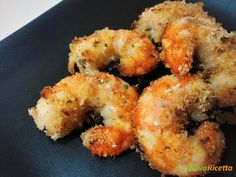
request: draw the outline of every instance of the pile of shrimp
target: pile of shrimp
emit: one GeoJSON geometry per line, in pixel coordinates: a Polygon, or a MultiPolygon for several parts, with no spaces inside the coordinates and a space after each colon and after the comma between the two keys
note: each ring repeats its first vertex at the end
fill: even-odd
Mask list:
{"type": "Polygon", "coordinates": [[[63,79],[53,86],[45,87],[41,92],[41,96],[35,107],[29,108],[29,113],[32,117],[37,127],[54,140],[64,137],[76,129],[81,129],[93,119],[88,114],[92,111],[95,117],[99,115],[103,117],[102,125],[95,125],[81,134],[83,144],[92,154],[104,157],[116,156],[127,150],[136,148],[141,154],[142,158],[149,162],[150,166],[165,175],[175,175],[184,177],[204,175],[207,171],[189,171],[189,166],[215,165],[219,163],[225,147],[225,138],[219,124],[213,119],[209,119],[208,113],[215,109],[233,107],[234,113],[219,113],[223,115],[230,115],[231,122],[235,122],[236,89],[236,33],[228,32],[212,17],[203,9],[203,3],[187,3],[183,1],[166,1],[153,7],[146,9],[132,25],[132,30],[123,29],[113,30],[106,28],[99,30],[87,36],[75,38],[70,45],[68,69],[72,75],[63,79]],[[144,77],[153,71],[159,71],[158,65],[160,61],[168,68],[172,74],[158,76],[139,94],[137,90],[138,85],[132,85],[124,81],[139,77],[144,77]],[[106,67],[109,67],[112,62],[120,74],[116,75],[105,72],[106,67]],[[199,126],[189,131],[190,122],[198,121],[199,126]],[[192,68],[197,70],[193,75],[192,68]],[[194,61],[198,65],[195,69],[194,61]]]}
{"type": "Polygon", "coordinates": [[[203,69],[203,78],[211,83],[214,90],[214,95],[218,103],[219,107],[224,107],[236,105],[236,75],[234,74],[236,70],[236,34],[233,32],[229,33],[220,24],[216,22],[215,18],[208,16],[207,12],[203,12],[203,3],[185,3],[184,1],[174,2],[167,1],[145,10],[140,16],[139,20],[134,22],[133,26],[139,31],[142,32],[151,38],[156,43],[161,42],[163,49],[160,57],[167,67],[170,68],[173,74],[182,76],[187,74],[191,68],[193,60],[193,53],[199,59],[200,65],[203,69]]]}

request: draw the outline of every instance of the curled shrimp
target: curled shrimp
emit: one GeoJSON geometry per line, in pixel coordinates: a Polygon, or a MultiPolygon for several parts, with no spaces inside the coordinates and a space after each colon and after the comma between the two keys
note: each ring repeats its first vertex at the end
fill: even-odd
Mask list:
{"type": "Polygon", "coordinates": [[[29,113],[33,118],[38,128],[43,131],[54,140],[61,138],[68,134],[75,129],[81,128],[86,120],[88,116],[86,116],[86,112],[93,110],[103,116],[103,120],[104,126],[98,126],[93,127],[82,134],[83,143],[93,154],[101,156],[112,156],[117,155],[126,150],[133,147],[134,139],[134,135],[131,126],[131,113],[135,106],[138,96],[134,88],[123,81],[111,75],[103,73],[97,73],[92,75],[80,74],[76,74],[65,78],[52,87],[45,87],[41,93],[41,97],[38,101],[36,107],[29,109],[29,113]]]}
{"type": "Polygon", "coordinates": [[[73,41],[70,45],[69,63],[68,66],[69,72],[74,73],[75,71],[75,66],[79,68],[80,72],[84,72],[88,71],[91,72],[102,69],[110,63],[116,61],[119,57],[119,63],[118,68],[122,75],[127,76],[133,76],[142,75],[154,69],[159,61],[157,52],[155,49],[155,47],[149,39],[139,33],[135,31],[127,30],[110,30],[107,28],[100,30],[91,35],[86,37],[76,38],[73,41]]]}
{"type": "Polygon", "coordinates": [[[161,60],[165,62],[166,66],[170,68],[174,74],[183,76],[188,73],[192,66],[193,59],[191,58],[195,53],[203,68],[203,75],[211,84],[214,90],[214,94],[219,106],[222,107],[232,106],[236,105],[236,75],[234,74],[236,71],[236,37],[235,33],[228,33],[221,25],[216,22],[215,18],[209,16],[203,9],[203,3],[187,3],[184,1],[167,1],[145,10],[140,16],[138,21],[134,22],[133,27],[138,31],[150,37],[154,42],[158,43],[162,42],[162,52],[160,56],[161,60]]]}
{"type": "Polygon", "coordinates": [[[155,42],[157,43],[161,42],[162,36],[168,23],[169,23],[178,19],[182,17],[190,16],[195,17],[208,17],[207,12],[203,12],[203,3],[200,2],[196,3],[187,3],[184,1],[166,1],[164,2],[156,5],[150,8],[145,9],[145,11],[140,15],[138,20],[133,23],[133,27],[137,30],[144,34],[145,34],[155,42]]]}
{"type": "Polygon", "coordinates": [[[220,107],[224,107],[236,105],[236,74],[235,76],[236,68],[236,37],[235,33],[229,33],[219,24],[215,22],[215,19],[211,18],[202,18],[184,17],[169,24],[163,36],[162,43],[163,50],[161,54],[161,57],[175,75],[186,75],[192,67],[193,56],[194,54],[198,57],[201,67],[202,65],[204,78],[208,79],[214,89],[215,97],[220,107]]]}
{"type": "Polygon", "coordinates": [[[187,115],[194,111],[200,111],[204,112],[211,108],[211,101],[212,91],[211,87],[207,84],[198,76],[188,76],[181,78],[171,75],[169,76],[164,76],[158,80],[154,81],[150,86],[146,88],[140,97],[133,118],[133,124],[135,128],[135,132],[140,146],[140,150],[143,154],[145,159],[149,161],[150,166],[158,170],[162,173],[167,175],[188,176],[195,176],[204,174],[204,171],[189,171],[188,167],[190,166],[213,165],[219,163],[225,144],[225,139],[217,123],[207,121],[202,123],[196,130],[193,135],[189,134],[185,129],[188,123],[187,115]]]}

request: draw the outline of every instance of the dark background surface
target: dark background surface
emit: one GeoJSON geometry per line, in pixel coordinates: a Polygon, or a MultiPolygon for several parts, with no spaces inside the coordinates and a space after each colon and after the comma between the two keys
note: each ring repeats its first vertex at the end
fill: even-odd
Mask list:
{"type": "MultiPolygon", "coordinates": [[[[161,175],[156,171],[151,169],[146,162],[142,161],[138,153],[132,152],[127,152],[118,157],[105,159],[93,156],[83,147],[78,133],[70,135],[63,139],[55,142],[46,137],[43,133],[36,129],[32,119],[28,116],[27,109],[35,105],[38,98],[40,90],[47,85],[53,85],[61,79],[69,74],[67,71],[67,65],[69,49],[68,46],[75,35],[79,36],[91,34],[95,30],[107,27],[114,29],[125,28],[130,28],[130,25],[146,7],[152,6],[161,1],[133,0],[120,0],[116,1],[102,0],[68,0],[61,3],[35,20],[1,42],[0,43],[0,120],[0,176],[3,177],[116,177],[142,177],[147,176],[152,177],[161,175]]],[[[223,25],[227,30],[236,30],[236,1],[232,0],[207,0],[205,9],[209,11],[210,14],[215,16],[223,25]]],[[[222,127],[225,133],[227,146],[222,159],[222,164],[228,165],[232,165],[236,168],[236,145],[235,141],[236,133],[236,127],[226,125],[222,127]]],[[[236,169],[231,173],[213,173],[207,176],[217,177],[236,176],[236,169]]]]}

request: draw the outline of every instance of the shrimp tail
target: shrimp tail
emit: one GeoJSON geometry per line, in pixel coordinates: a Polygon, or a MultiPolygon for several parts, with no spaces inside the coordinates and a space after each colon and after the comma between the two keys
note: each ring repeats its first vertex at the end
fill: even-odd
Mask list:
{"type": "Polygon", "coordinates": [[[83,145],[93,154],[100,156],[106,157],[109,156],[113,156],[117,155],[126,150],[132,148],[134,148],[134,136],[133,134],[129,132],[121,131],[121,129],[113,127],[112,127],[97,126],[92,128],[81,134],[81,137],[83,141],[83,145]]]}

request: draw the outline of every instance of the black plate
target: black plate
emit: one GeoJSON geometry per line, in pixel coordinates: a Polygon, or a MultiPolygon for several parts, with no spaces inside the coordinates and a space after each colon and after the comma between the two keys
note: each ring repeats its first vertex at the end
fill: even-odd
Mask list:
{"type": "MultiPolygon", "coordinates": [[[[156,171],[151,169],[146,162],[141,160],[139,154],[132,152],[127,152],[116,158],[111,158],[105,159],[92,156],[82,145],[79,134],[74,134],[56,142],[52,141],[36,128],[32,120],[28,115],[27,109],[36,103],[41,89],[47,85],[53,85],[61,79],[69,74],[67,71],[68,45],[75,35],[81,36],[90,34],[95,30],[100,29],[107,26],[114,29],[125,28],[129,28],[131,24],[145,8],[160,2],[156,0],[151,1],[143,0],[119,0],[115,1],[103,0],[68,0],[61,3],[43,15],[21,29],[0,43],[0,99],[1,103],[0,110],[0,134],[1,138],[0,153],[0,177],[7,177],[112,177],[142,177],[147,176],[152,177],[161,175],[156,171]]],[[[221,22],[226,29],[231,30],[236,30],[236,1],[232,0],[207,0],[205,8],[221,22]]],[[[233,165],[236,167],[236,145],[235,141],[236,133],[236,126],[222,126],[225,133],[227,142],[227,148],[224,153],[222,160],[222,164],[233,165]]],[[[213,173],[206,176],[218,176],[216,177],[236,176],[236,169],[231,173],[213,173]]]]}

